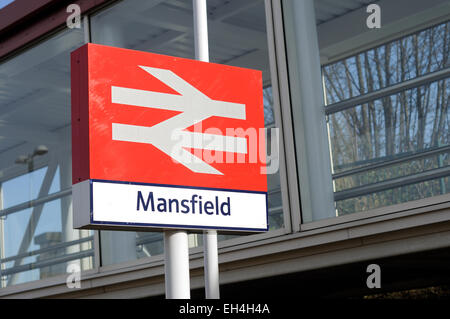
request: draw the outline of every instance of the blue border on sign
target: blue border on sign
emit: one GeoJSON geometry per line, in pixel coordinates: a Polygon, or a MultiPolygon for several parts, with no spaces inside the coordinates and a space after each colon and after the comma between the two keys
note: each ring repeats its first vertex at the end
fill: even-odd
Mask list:
{"type": "Polygon", "coordinates": [[[268,196],[267,192],[255,191],[234,190],[228,189],[200,187],[194,187],[179,185],[157,184],[132,182],[116,181],[94,179],[90,179],[90,223],[94,225],[113,225],[147,227],[163,228],[178,229],[206,229],[224,230],[247,231],[254,232],[267,231],[269,230],[268,207],[268,196]],[[93,216],[93,182],[100,183],[108,183],[123,184],[136,185],[175,188],[194,189],[205,190],[222,191],[242,193],[264,194],[266,202],[266,228],[251,228],[233,227],[211,226],[188,225],[168,224],[142,223],[126,223],[120,222],[98,221],[94,221],[93,216]]]}

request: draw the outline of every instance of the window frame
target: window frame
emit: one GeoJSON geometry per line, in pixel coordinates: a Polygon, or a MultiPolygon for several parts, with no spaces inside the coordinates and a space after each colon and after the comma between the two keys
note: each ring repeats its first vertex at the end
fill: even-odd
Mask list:
{"type": "MultiPolygon", "coordinates": [[[[423,211],[423,207],[428,207],[430,211],[444,207],[449,207],[450,193],[383,207],[360,212],[356,212],[352,214],[303,223],[301,208],[299,206],[300,216],[291,216],[297,224],[293,223],[293,229],[298,229],[299,232],[308,232],[314,230],[332,231],[337,227],[344,225],[356,224],[367,222],[375,218],[380,221],[411,216],[423,211]]],[[[415,26],[411,28],[413,17],[408,16],[408,23],[401,25],[396,25],[392,28],[387,28],[387,33],[382,33],[368,32],[364,40],[358,39],[359,41],[353,45],[353,47],[342,52],[340,47],[334,47],[335,55],[331,54],[324,59],[321,55],[321,67],[355,55],[359,53],[396,40],[411,34],[419,32],[435,25],[448,21],[449,15],[442,15],[436,19],[428,18],[428,22],[415,26]],[[405,29],[409,31],[406,35],[401,33],[405,29]]],[[[277,80],[283,83],[282,87],[284,95],[281,105],[281,109],[284,117],[291,121],[293,127],[295,125],[292,112],[291,95],[289,85],[289,72],[286,43],[286,35],[284,29],[284,25],[283,6],[281,1],[273,0],[274,24],[278,26],[278,32],[276,36],[281,39],[276,40],[276,52],[284,52],[284,59],[277,59],[277,65],[280,78],[277,80]]],[[[300,186],[299,180],[297,185],[289,185],[293,188],[288,191],[298,190],[296,193],[301,203],[300,186]]],[[[442,74],[449,71],[447,68],[439,74],[427,75],[425,76],[440,78],[442,74]]],[[[291,168],[292,173],[296,169],[297,165],[296,166],[291,168]]],[[[298,142],[294,141],[295,147],[298,147],[298,142]]],[[[295,139],[292,129],[291,137],[295,139]]],[[[347,44],[352,40],[346,39],[347,44]]],[[[417,82],[424,79],[418,78],[417,82]]],[[[363,6],[360,10],[366,10],[363,6]]],[[[319,47],[321,54],[323,49],[319,47]]],[[[386,90],[391,90],[389,86],[386,90]]],[[[324,104],[323,108],[327,111],[324,104]]],[[[353,99],[359,99],[359,96],[353,99]]],[[[300,178],[299,174],[295,175],[300,178]]],[[[356,17],[352,17],[354,21],[356,17]]],[[[294,153],[291,157],[295,157],[294,153]]]]}

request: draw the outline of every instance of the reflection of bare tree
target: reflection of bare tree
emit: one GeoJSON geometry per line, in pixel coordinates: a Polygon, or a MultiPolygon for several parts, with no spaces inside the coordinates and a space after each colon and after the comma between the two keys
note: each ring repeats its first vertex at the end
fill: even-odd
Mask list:
{"type": "MultiPolygon", "coordinates": [[[[450,144],[450,131],[449,100],[450,84],[448,79],[444,79],[350,108],[329,116],[330,136],[333,155],[333,167],[336,172],[364,165],[368,165],[424,150],[450,144]]],[[[399,83],[445,68],[449,67],[450,39],[448,22],[415,34],[367,51],[327,66],[323,67],[327,102],[331,104],[399,83]]],[[[344,212],[367,209],[375,207],[443,193],[449,188],[449,177],[439,181],[423,182],[418,184],[338,203],[338,207],[344,212]]],[[[415,173],[449,164],[450,154],[445,153],[437,156],[411,161],[404,164],[370,171],[335,180],[336,191],[357,186],[415,173]]]]}
{"type": "Polygon", "coordinates": [[[264,113],[264,117],[265,125],[268,125],[273,123],[274,122],[273,109],[272,111],[273,103],[272,87],[268,86],[263,89],[263,95],[264,113]]]}

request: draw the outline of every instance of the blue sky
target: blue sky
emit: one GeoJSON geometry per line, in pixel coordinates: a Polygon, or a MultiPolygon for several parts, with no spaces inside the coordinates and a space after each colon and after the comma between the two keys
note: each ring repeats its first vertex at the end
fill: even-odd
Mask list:
{"type": "Polygon", "coordinates": [[[8,5],[9,4],[15,0],[0,0],[0,9],[8,5]]]}

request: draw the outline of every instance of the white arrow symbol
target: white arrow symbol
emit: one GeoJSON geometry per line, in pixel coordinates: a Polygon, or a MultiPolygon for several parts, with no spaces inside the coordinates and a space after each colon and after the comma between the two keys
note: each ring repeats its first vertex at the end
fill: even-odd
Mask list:
{"type": "Polygon", "coordinates": [[[215,116],[245,120],[245,104],[213,100],[171,71],[165,69],[161,69],[144,66],[138,66],[182,95],[178,95],[112,86],[111,90],[111,99],[113,103],[152,108],[180,111],[181,113],[151,127],[139,126],[116,123],[112,123],[112,140],[152,144],[166,154],[196,173],[215,174],[223,175],[219,170],[200,160],[191,153],[186,151],[183,147],[223,151],[247,154],[247,143],[245,138],[226,136],[221,136],[209,134],[185,131],[183,130],[210,117],[215,116]],[[173,139],[174,134],[181,137],[184,142],[180,143],[173,139]]]}

